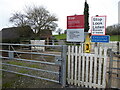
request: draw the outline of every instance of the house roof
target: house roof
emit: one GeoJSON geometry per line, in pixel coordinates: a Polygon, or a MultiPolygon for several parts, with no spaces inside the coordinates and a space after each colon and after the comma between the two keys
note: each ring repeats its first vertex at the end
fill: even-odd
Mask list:
{"type": "Polygon", "coordinates": [[[52,31],[50,30],[42,30],[40,33],[40,37],[43,38],[51,38],[52,36],[52,31]]]}
{"type": "Polygon", "coordinates": [[[13,27],[7,28],[3,28],[1,32],[2,34],[2,39],[13,39],[18,38],[23,34],[29,34],[27,33],[22,33],[22,31],[29,31],[33,33],[31,28],[29,26],[26,26],[22,27],[13,27]]]}

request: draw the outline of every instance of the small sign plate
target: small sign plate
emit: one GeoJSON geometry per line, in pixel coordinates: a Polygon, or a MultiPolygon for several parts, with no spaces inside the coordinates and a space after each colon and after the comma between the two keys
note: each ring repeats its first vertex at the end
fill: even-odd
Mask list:
{"type": "Polygon", "coordinates": [[[67,29],[67,42],[84,42],[84,29],[67,29]]]}
{"type": "Polygon", "coordinates": [[[91,37],[91,42],[99,42],[108,43],[110,38],[110,36],[108,35],[98,36],[94,35],[92,36],[91,37]]]}

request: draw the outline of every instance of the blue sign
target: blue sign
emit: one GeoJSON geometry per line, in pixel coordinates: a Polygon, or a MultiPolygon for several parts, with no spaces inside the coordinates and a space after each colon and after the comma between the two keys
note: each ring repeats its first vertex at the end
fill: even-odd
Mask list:
{"type": "Polygon", "coordinates": [[[91,37],[91,42],[99,42],[108,43],[110,38],[110,36],[108,35],[98,36],[94,35],[92,36],[91,37]]]}

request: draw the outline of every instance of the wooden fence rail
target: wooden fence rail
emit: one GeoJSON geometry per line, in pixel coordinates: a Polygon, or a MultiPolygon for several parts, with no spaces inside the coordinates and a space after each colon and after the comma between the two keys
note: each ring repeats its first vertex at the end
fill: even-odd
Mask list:
{"type": "Polygon", "coordinates": [[[68,46],[68,67],[67,80],[68,84],[78,86],[93,88],[105,88],[106,86],[106,75],[107,67],[106,69],[107,59],[107,48],[101,48],[101,47],[99,48],[95,47],[95,51],[94,54],[86,53],[82,52],[84,51],[83,49],[83,45],[79,46],[68,46]]]}

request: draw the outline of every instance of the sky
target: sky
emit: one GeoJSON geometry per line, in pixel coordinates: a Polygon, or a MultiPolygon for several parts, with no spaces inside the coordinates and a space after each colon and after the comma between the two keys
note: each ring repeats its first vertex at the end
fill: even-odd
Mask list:
{"type": "MultiPolygon", "coordinates": [[[[0,30],[3,30],[1,29],[11,27],[14,25],[9,22],[9,18],[13,15],[12,14],[18,11],[23,12],[26,6],[32,6],[34,5],[39,6],[43,6],[51,13],[56,15],[57,18],[58,16],[58,28],[60,28],[64,30],[62,31],[66,30],[67,20],[67,16],[74,15],[82,15],[84,11],[84,4],[85,0],[0,0],[0,30]]],[[[111,25],[119,23],[118,22],[118,3],[120,0],[87,0],[87,2],[89,5],[89,22],[91,27],[91,17],[94,16],[98,15],[101,16],[105,15],[107,16],[106,27],[111,25]]]]}

